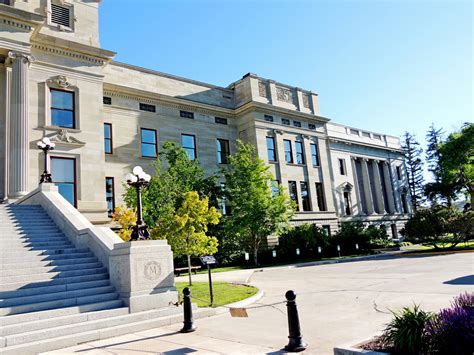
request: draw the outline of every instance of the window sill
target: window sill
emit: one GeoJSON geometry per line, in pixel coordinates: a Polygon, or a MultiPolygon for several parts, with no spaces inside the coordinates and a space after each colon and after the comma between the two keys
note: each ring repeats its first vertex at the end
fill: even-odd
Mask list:
{"type": "Polygon", "coordinates": [[[141,159],[150,160],[155,160],[159,157],[156,156],[154,157],[140,156],[141,159]]]}
{"type": "Polygon", "coordinates": [[[305,166],[305,164],[291,163],[286,163],[286,165],[290,166],[294,166],[303,167],[305,166]]]}
{"type": "Polygon", "coordinates": [[[269,164],[278,164],[278,161],[268,161],[269,164]]]}
{"type": "Polygon", "coordinates": [[[49,130],[66,130],[70,133],[79,133],[83,132],[79,129],[77,128],[70,128],[58,126],[47,125],[38,128],[49,130]]]}

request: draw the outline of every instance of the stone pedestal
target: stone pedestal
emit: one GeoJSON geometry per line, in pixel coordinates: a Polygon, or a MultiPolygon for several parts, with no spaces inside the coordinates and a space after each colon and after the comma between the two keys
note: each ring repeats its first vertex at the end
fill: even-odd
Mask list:
{"type": "Polygon", "coordinates": [[[170,302],[174,303],[178,301],[178,294],[174,285],[174,274],[173,257],[171,249],[165,240],[153,240],[151,241],[139,241],[127,243],[122,243],[115,245],[110,255],[109,262],[109,270],[111,282],[116,288],[116,290],[129,308],[131,313],[153,309],[168,307],[170,302]]]}

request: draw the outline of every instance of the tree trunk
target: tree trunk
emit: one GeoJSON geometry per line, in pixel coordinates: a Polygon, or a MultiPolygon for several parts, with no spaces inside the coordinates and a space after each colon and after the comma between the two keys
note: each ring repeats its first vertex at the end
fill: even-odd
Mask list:
{"type": "Polygon", "coordinates": [[[254,246],[254,250],[253,254],[254,258],[254,263],[257,267],[258,265],[258,244],[254,246]]]}
{"type": "Polygon", "coordinates": [[[188,253],[187,257],[188,267],[189,286],[193,285],[192,284],[192,280],[191,273],[192,272],[191,267],[191,257],[188,253]]]}

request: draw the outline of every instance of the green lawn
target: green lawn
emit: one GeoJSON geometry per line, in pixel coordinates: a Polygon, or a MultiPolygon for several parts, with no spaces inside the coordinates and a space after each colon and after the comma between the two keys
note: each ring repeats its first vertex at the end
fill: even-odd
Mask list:
{"type": "MultiPolygon", "coordinates": [[[[446,251],[467,250],[474,249],[474,240],[471,240],[467,242],[462,242],[456,245],[456,247],[451,249],[435,249],[434,246],[426,244],[420,245],[416,245],[406,248],[410,252],[421,252],[446,251]]],[[[447,247],[451,245],[450,243],[444,243],[446,244],[439,243],[439,246],[446,246],[447,247]]]]}
{"type": "MultiPolygon", "coordinates": [[[[213,282],[214,307],[220,306],[236,302],[247,298],[256,294],[258,289],[254,287],[223,282],[213,282]]],[[[191,289],[192,302],[197,304],[200,307],[210,307],[210,299],[209,286],[208,282],[193,282],[191,289]]],[[[182,298],[182,292],[183,288],[188,287],[188,282],[176,282],[176,287],[180,294],[180,298],[182,298]]]]}

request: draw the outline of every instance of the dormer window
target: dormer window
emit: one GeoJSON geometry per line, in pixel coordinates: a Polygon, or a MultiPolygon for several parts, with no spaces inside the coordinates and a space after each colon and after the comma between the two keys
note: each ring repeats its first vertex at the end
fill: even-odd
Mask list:
{"type": "Polygon", "coordinates": [[[61,3],[54,1],[56,2],[51,2],[50,7],[50,25],[57,25],[61,29],[73,29],[73,16],[72,12],[73,6],[61,3]]]}

